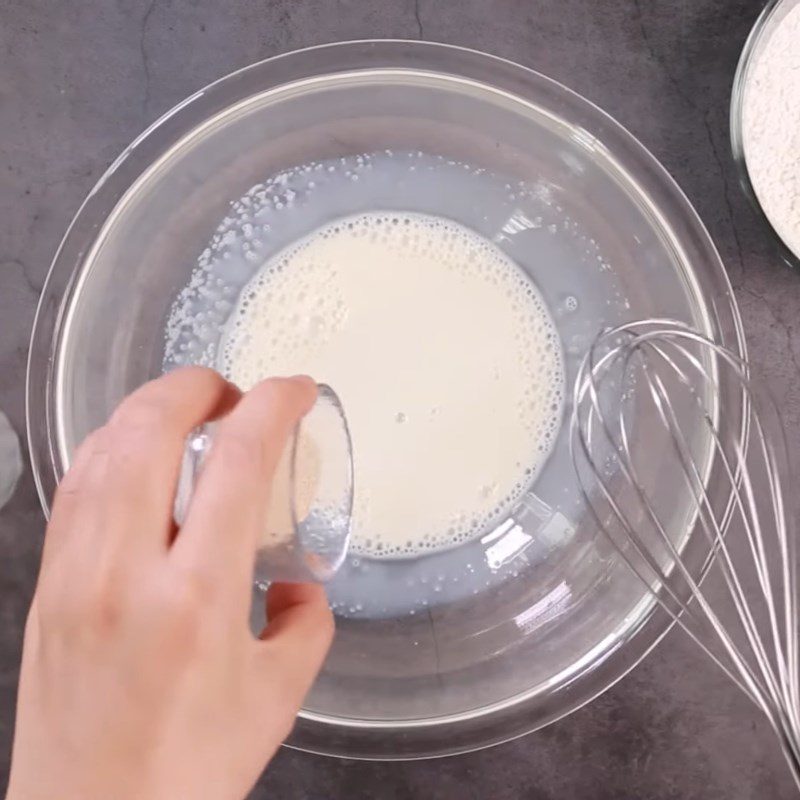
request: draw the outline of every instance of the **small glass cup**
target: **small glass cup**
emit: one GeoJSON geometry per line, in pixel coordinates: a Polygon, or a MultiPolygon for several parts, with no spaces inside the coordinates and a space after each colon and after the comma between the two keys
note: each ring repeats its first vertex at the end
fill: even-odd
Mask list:
{"type": "MultiPolygon", "coordinates": [[[[325,582],[334,575],[344,560],[348,549],[353,498],[353,469],[350,433],[341,403],[335,392],[327,385],[319,384],[317,401],[310,411],[301,419],[283,453],[272,484],[261,547],[257,551],[254,575],[255,582],[261,585],[273,582],[325,582]]],[[[174,515],[179,526],[186,518],[193,491],[213,442],[216,423],[212,422],[200,427],[187,437],[176,495],[174,515]]]]}

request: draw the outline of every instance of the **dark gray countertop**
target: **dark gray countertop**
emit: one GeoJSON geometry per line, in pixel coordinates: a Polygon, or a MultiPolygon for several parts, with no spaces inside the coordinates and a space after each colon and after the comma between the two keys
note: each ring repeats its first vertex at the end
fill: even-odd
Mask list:
{"type": "MultiPolygon", "coordinates": [[[[475,0],[122,0],[72,0],[5,0],[0,6],[0,404],[20,431],[24,424],[24,364],[36,301],[55,248],[82,199],[113,158],[150,122],[189,93],[234,69],[286,50],[327,41],[375,36],[430,39],[470,46],[513,59],[563,82],[607,110],[632,131],[671,171],[698,209],[720,249],[740,302],[751,353],[771,380],[795,446],[800,445],[800,276],[782,265],[741,194],[729,151],[727,115],[731,82],[740,49],[762,4],[759,0],[475,0]]],[[[430,762],[387,764],[338,761],[282,750],[258,785],[254,798],[474,798],[546,800],[706,798],[779,800],[795,796],[772,735],[747,702],[674,631],[642,665],[594,703],[540,732],[482,753],[430,762]]],[[[0,770],[7,772],[22,625],[37,569],[43,522],[31,477],[26,475],[10,505],[0,515],[0,770]]]]}

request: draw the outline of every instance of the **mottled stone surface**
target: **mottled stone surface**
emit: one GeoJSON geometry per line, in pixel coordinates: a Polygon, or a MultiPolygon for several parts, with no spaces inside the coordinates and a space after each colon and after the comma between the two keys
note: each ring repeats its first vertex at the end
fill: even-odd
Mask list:
{"type": "MultiPolygon", "coordinates": [[[[224,0],[73,0],[5,0],[0,5],[0,404],[20,431],[23,427],[25,358],[36,300],[58,241],[82,199],[114,156],[153,119],[192,91],[234,69],[286,50],[332,40],[379,36],[432,39],[475,47],[518,61],[562,81],[609,111],[645,143],[676,177],[704,219],[720,249],[736,289],[753,354],[765,370],[782,405],[792,442],[800,442],[800,278],[781,263],[741,194],[729,152],[728,108],[731,83],[738,53],[762,3],[755,0],[447,0],[224,0]]],[[[595,702],[542,732],[481,753],[431,762],[391,764],[345,762],[282,750],[260,782],[253,798],[474,798],[546,800],[787,799],[795,796],[774,742],[748,702],[703,661],[681,635],[673,632],[639,668],[595,702]]],[[[22,625],[36,573],[43,523],[31,477],[26,475],[0,519],[0,768],[7,772],[22,625]]]]}

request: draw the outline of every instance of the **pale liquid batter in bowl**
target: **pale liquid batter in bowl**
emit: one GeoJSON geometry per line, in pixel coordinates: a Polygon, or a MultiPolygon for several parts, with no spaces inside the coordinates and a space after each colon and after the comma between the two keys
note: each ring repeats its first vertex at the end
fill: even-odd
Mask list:
{"type": "Polygon", "coordinates": [[[352,551],[374,557],[413,556],[447,548],[477,536],[509,510],[529,486],[552,447],[561,419],[564,378],[561,351],[555,327],[535,285],[497,246],[462,225],[431,215],[396,212],[372,212],[338,220],[322,227],[270,259],[244,289],[226,327],[218,357],[221,371],[245,390],[267,375],[306,373],[335,387],[346,409],[353,442],[355,497],[352,526],[352,551]]]}
{"type": "MultiPolygon", "coordinates": [[[[448,229],[424,235],[443,239],[446,232],[457,234],[450,253],[403,277],[408,258],[384,280],[410,283],[420,290],[412,300],[387,284],[382,301],[389,312],[404,310],[398,325],[412,344],[404,352],[434,353],[428,337],[418,334],[423,312],[439,323],[465,303],[474,309],[478,302],[468,297],[446,303],[452,276],[441,271],[473,242],[488,273],[505,285],[531,319],[537,319],[556,336],[551,342],[563,375],[557,379],[540,357],[515,369],[535,385],[549,389],[571,382],[586,346],[605,322],[628,317],[630,306],[607,257],[593,236],[557,201],[545,180],[516,181],[465,162],[417,151],[385,151],[299,164],[277,172],[233,201],[200,255],[189,281],[176,296],[165,332],[164,369],[195,363],[227,370],[224,350],[250,291],[257,286],[272,313],[289,311],[283,295],[293,283],[282,272],[270,272],[281,260],[299,264],[305,256],[293,252],[347,219],[377,216],[418,219],[440,221],[448,229]],[[279,284],[285,289],[266,299],[279,284]]],[[[521,478],[516,458],[494,462],[496,471],[489,481],[479,470],[459,501],[461,539],[439,515],[426,530],[395,527],[397,548],[385,547],[392,532],[383,529],[383,542],[368,534],[363,522],[378,518],[375,501],[365,510],[359,453],[355,453],[355,541],[349,556],[327,588],[331,605],[340,617],[399,619],[484,593],[512,581],[528,565],[549,564],[568,548],[583,507],[559,408],[551,417],[560,431],[540,439],[550,454],[538,452],[537,438],[522,430],[528,441],[521,478]],[[481,513],[490,515],[484,532],[479,530],[481,513]],[[524,487],[516,501],[512,496],[521,479],[524,487]]],[[[480,363],[473,385],[463,391],[464,397],[481,399],[479,392],[493,391],[484,348],[514,334],[514,328],[491,329],[500,321],[517,324],[510,299],[496,293],[496,284],[464,278],[457,291],[481,293],[480,309],[457,320],[458,332],[450,334],[449,368],[467,370],[480,363]]],[[[413,358],[405,366],[380,358],[374,335],[354,340],[364,351],[352,363],[361,376],[385,367],[387,394],[385,437],[392,439],[381,456],[396,459],[408,451],[395,440],[414,440],[409,424],[426,421],[401,394],[412,389],[404,371],[420,369],[413,358]],[[372,357],[369,369],[357,365],[372,357]]],[[[269,373],[307,371],[336,390],[352,423],[357,411],[340,377],[317,369],[322,355],[309,352],[296,362],[287,356],[300,353],[298,340],[276,347],[270,339],[268,352],[253,351],[255,359],[271,359],[253,372],[250,381],[269,373]]],[[[439,492],[459,472],[434,471],[426,454],[404,472],[388,462],[402,480],[416,481],[415,497],[399,513],[421,516],[420,503],[440,503],[439,492]],[[429,481],[418,479],[423,468],[429,481]]],[[[498,431],[512,454],[523,449],[507,427],[522,423],[508,386],[499,396],[501,412],[485,412],[472,427],[498,431]]],[[[337,316],[320,271],[306,282],[327,304],[322,315],[295,308],[314,327],[337,316]]],[[[390,273],[383,257],[369,259],[375,274],[390,273]]],[[[294,313],[281,317],[296,339],[302,326],[289,324],[294,313]]],[[[323,247],[352,249],[346,238],[323,247]]],[[[529,344],[539,341],[536,331],[521,334],[529,344]]],[[[502,351],[508,367],[519,350],[502,351]]],[[[428,430],[417,438],[433,451],[428,430]]],[[[451,434],[458,447],[465,447],[468,437],[451,434]]],[[[429,410],[442,400],[422,399],[429,410]]],[[[548,417],[547,406],[540,406],[540,423],[548,417]]],[[[454,470],[464,470],[463,459],[454,459],[454,470]]],[[[369,415],[357,414],[370,425],[378,424],[369,415]]],[[[311,331],[321,340],[325,329],[311,331]]]]}

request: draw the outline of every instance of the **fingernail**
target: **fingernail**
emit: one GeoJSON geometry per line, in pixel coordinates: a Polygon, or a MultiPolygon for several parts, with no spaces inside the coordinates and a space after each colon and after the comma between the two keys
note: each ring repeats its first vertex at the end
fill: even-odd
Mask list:
{"type": "Polygon", "coordinates": [[[313,384],[316,388],[316,381],[311,377],[307,375],[303,374],[299,374],[290,377],[289,380],[295,381],[300,383],[313,384]]]}

